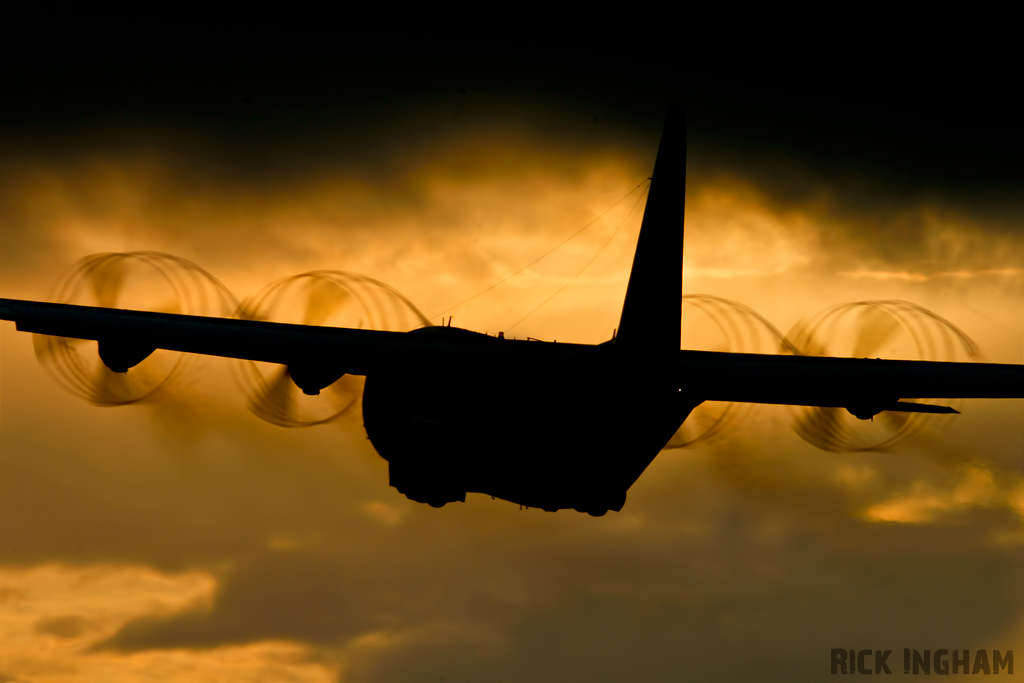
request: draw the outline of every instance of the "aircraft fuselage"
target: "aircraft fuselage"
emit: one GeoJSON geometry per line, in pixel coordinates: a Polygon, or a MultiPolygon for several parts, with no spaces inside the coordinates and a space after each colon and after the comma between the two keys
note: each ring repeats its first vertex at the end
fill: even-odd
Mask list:
{"type": "MultiPolygon", "coordinates": [[[[571,508],[596,514],[621,509],[628,488],[658,453],[698,401],[684,399],[675,380],[665,372],[666,364],[643,358],[626,365],[610,343],[575,355],[538,354],[532,358],[512,353],[501,365],[471,355],[442,369],[409,365],[368,374],[363,401],[364,426],[377,452],[389,462],[391,484],[411,499],[437,506],[465,499],[466,492],[479,492],[521,504],[551,510],[571,508]]],[[[412,332],[492,344],[545,344],[549,342],[503,340],[457,328],[433,327],[412,332]]]]}

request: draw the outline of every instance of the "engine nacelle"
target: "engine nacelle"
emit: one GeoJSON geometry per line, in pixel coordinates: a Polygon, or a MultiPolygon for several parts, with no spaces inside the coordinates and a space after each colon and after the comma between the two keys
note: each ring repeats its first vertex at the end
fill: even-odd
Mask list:
{"type": "Polygon", "coordinates": [[[294,383],[304,394],[314,396],[320,394],[321,390],[333,384],[346,374],[346,369],[334,363],[328,362],[307,361],[288,365],[288,373],[294,383]]]}
{"type": "Polygon", "coordinates": [[[141,362],[155,351],[155,347],[134,341],[129,341],[118,339],[99,340],[99,355],[103,363],[112,371],[118,373],[124,373],[141,362]]]}
{"type": "Polygon", "coordinates": [[[896,402],[894,401],[887,402],[867,403],[863,403],[847,406],[846,409],[852,415],[861,420],[872,420],[873,417],[886,410],[896,402]]]}

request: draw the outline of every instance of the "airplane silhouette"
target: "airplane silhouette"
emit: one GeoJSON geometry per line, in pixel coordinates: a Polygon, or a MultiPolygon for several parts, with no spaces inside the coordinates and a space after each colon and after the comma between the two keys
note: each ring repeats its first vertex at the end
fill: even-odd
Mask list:
{"type": "Polygon", "coordinates": [[[112,372],[125,373],[157,349],[284,364],[293,382],[306,394],[315,395],[347,373],[366,376],[363,407],[365,429],[377,452],[389,462],[390,484],[411,499],[438,507],[476,492],[551,511],[570,508],[597,516],[622,509],[628,490],[697,405],[707,400],[843,408],[862,420],[884,411],[951,413],[953,408],[905,402],[901,399],[1024,397],[1024,365],[911,361],[689,351],[679,349],[687,134],[682,110],[671,109],[664,125],[617,333],[608,341],[596,345],[504,339],[450,326],[425,327],[406,333],[181,315],[62,304],[0,299],[0,319],[15,321],[19,331],[98,341],[100,359],[112,372]]]}

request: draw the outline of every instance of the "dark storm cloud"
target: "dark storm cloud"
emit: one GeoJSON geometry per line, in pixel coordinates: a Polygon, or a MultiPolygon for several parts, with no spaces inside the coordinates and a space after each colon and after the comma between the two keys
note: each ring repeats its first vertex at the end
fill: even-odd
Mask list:
{"type": "Polygon", "coordinates": [[[913,77],[867,62],[862,73],[827,72],[819,78],[780,75],[773,87],[756,87],[752,74],[738,75],[733,87],[723,80],[696,79],[689,91],[691,181],[702,183],[722,176],[739,178],[757,188],[778,213],[809,212],[820,229],[824,249],[846,251],[846,258],[886,264],[920,261],[923,272],[942,270],[958,260],[962,267],[976,257],[978,267],[997,261],[996,267],[1020,262],[1020,252],[1007,253],[1003,242],[1024,237],[1024,201],[1019,189],[1024,185],[1024,130],[1007,105],[1004,89],[998,86],[998,73],[972,74],[972,81],[943,79],[941,68],[919,70],[913,77]],[[925,247],[941,223],[967,225],[974,233],[968,247],[943,259],[925,247]]]}
{"type": "MultiPolygon", "coordinates": [[[[122,36],[119,41],[88,40],[77,61],[41,54],[23,68],[6,73],[5,85],[11,96],[0,117],[5,143],[16,150],[28,144],[57,155],[92,146],[132,144],[150,134],[190,133],[211,157],[221,156],[234,173],[287,177],[290,171],[324,158],[364,160],[370,150],[378,162],[401,157],[405,144],[454,127],[478,125],[482,114],[496,122],[561,124],[582,117],[599,128],[641,122],[657,138],[667,92],[650,92],[650,78],[631,78],[633,65],[550,47],[448,43],[372,33],[340,40],[328,34],[276,33],[197,34],[186,30],[174,35],[122,36]]],[[[81,46],[68,36],[71,49],[81,46]]]]}
{"type": "Polygon", "coordinates": [[[980,240],[1019,236],[1024,215],[1019,189],[1024,183],[1024,140],[996,64],[979,68],[930,57],[910,67],[883,55],[839,62],[830,53],[774,50],[755,59],[724,59],[722,47],[689,40],[678,47],[656,31],[649,41],[602,46],[540,38],[527,43],[426,40],[400,35],[263,32],[215,33],[182,28],[173,32],[108,35],[101,31],[86,41],[63,35],[52,38],[66,48],[60,55],[37,54],[5,75],[6,105],[0,113],[0,145],[11,173],[23,172],[16,160],[130,158],[149,152],[183,159],[189,175],[176,183],[186,197],[190,188],[270,188],[307,183],[328,169],[344,168],[350,180],[386,185],[408,161],[410,148],[436,153],[437,145],[476,128],[518,130],[570,153],[596,146],[654,150],[666,107],[682,103],[690,121],[690,178],[694,189],[726,176],[755,185],[780,212],[813,209],[829,247],[851,250],[859,258],[892,264],[908,258],[935,258],[920,249],[930,232],[929,211],[971,218],[980,240]]]}
{"type": "MultiPolygon", "coordinates": [[[[638,139],[652,156],[666,106],[664,93],[632,78],[633,65],[541,46],[443,46],[403,37],[373,35],[359,39],[289,33],[208,35],[185,31],[106,40],[102,32],[85,40],[61,35],[62,55],[43,53],[4,75],[8,103],[0,112],[0,175],[5,189],[0,218],[5,257],[12,271],[50,262],[67,246],[53,229],[68,230],[76,221],[103,226],[106,235],[124,235],[147,242],[170,240],[167,248],[205,264],[199,253],[226,252],[256,261],[259,248],[281,254],[301,249],[268,233],[267,225],[290,200],[285,219],[293,225],[307,216],[324,216],[356,242],[367,242],[358,230],[396,230],[395,225],[359,225],[359,217],[379,209],[423,211],[424,190],[416,173],[440,166],[451,181],[507,176],[523,166],[585,172],[583,161],[609,154],[632,156],[638,139]],[[537,159],[532,151],[548,148],[547,159],[537,159]],[[62,58],[70,50],[78,59],[62,58]]],[[[395,249],[403,242],[448,239],[426,230],[396,238],[395,249]]],[[[465,215],[451,217],[448,234],[463,229],[465,215]]]]}

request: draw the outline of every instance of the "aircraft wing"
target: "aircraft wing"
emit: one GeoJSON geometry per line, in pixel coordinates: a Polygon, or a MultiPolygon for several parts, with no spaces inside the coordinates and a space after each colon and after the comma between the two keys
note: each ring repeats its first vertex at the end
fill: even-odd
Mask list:
{"type": "Polygon", "coordinates": [[[847,408],[854,415],[866,419],[883,410],[897,410],[907,412],[957,412],[950,408],[898,402],[901,399],[1004,398],[1024,398],[1024,365],[824,357],[789,355],[768,355],[681,351],[680,375],[688,382],[701,386],[703,400],[709,400],[847,408]]]}
{"type": "Polygon", "coordinates": [[[406,364],[439,366],[474,357],[495,361],[537,361],[538,365],[575,359],[608,362],[604,371],[624,373],[677,373],[679,388],[703,400],[842,407],[868,416],[884,410],[909,410],[915,412],[952,412],[948,410],[896,403],[901,399],[960,398],[1024,398],[1024,365],[915,361],[680,351],[675,361],[619,353],[610,345],[558,344],[505,340],[479,335],[436,335],[338,328],[148,312],[0,299],[0,319],[13,320],[20,331],[99,341],[101,358],[111,367],[134,365],[156,348],[282,364],[295,368],[325,364],[351,374],[362,374],[406,364]]]}
{"type": "Polygon", "coordinates": [[[157,349],[277,363],[295,367],[325,363],[339,366],[346,373],[363,375],[399,364],[445,363],[446,358],[493,357],[508,354],[514,345],[516,355],[527,360],[532,356],[579,355],[599,347],[577,344],[516,343],[469,332],[463,335],[436,335],[316,326],[150,312],[4,299],[0,299],[0,320],[13,320],[20,331],[98,341],[100,354],[109,367],[123,372],[157,349]],[[538,347],[551,347],[547,354],[538,347]]]}

